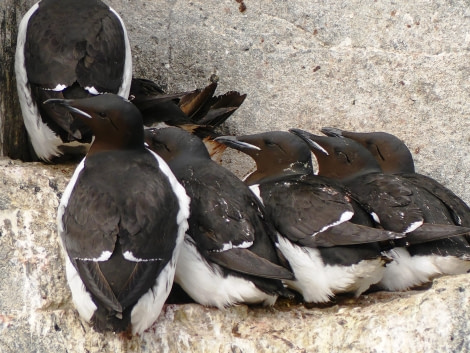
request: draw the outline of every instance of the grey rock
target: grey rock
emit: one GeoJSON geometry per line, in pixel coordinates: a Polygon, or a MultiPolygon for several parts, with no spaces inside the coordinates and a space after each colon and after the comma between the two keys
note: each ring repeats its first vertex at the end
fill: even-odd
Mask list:
{"type": "MultiPolygon", "coordinates": [[[[468,146],[470,139],[470,85],[470,26],[468,1],[366,2],[356,0],[319,2],[305,1],[269,1],[245,2],[246,11],[240,12],[240,1],[164,0],[143,1],[109,0],[109,4],[119,12],[127,25],[132,47],[135,75],[155,80],[171,93],[204,86],[213,73],[220,77],[219,92],[238,90],[249,94],[243,106],[225,125],[234,135],[295,127],[316,131],[325,125],[362,131],[381,130],[396,134],[408,144],[415,157],[418,171],[430,175],[449,187],[466,201],[470,203],[470,190],[466,186],[470,181],[470,153],[468,146]]],[[[36,0],[5,0],[0,3],[0,15],[5,26],[0,28],[0,115],[4,125],[0,127],[0,151],[14,158],[22,158],[18,150],[24,149],[24,135],[11,139],[21,126],[15,91],[12,64],[17,24],[22,15],[36,0]]],[[[238,154],[229,154],[225,163],[239,173],[244,173],[251,165],[246,159],[241,162],[238,154]]]]}
{"type": "Polygon", "coordinates": [[[464,275],[437,279],[429,290],[398,293],[378,292],[362,296],[358,299],[340,298],[338,303],[326,308],[307,308],[295,302],[281,301],[273,308],[251,307],[241,305],[223,310],[202,307],[196,304],[166,305],[156,323],[140,336],[129,339],[113,334],[100,334],[93,331],[87,323],[82,322],[73,306],[67,284],[55,221],[58,202],[75,166],[71,165],[56,166],[0,159],[0,181],[2,198],[10,200],[5,208],[0,209],[0,260],[2,265],[0,273],[0,353],[13,352],[47,353],[52,352],[137,352],[322,352],[461,352],[470,350],[469,326],[470,276],[464,275]]]}

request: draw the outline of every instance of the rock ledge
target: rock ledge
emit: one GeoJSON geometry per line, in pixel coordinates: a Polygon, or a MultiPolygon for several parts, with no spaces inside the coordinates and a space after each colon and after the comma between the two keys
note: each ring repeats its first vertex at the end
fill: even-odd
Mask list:
{"type": "Polygon", "coordinates": [[[72,305],[69,290],[66,284],[55,224],[56,211],[61,194],[75,166],[53,166],[36,163],[22,163],[6,159],[0,159],[0,260],[2,264],[0,275],[0,353],[15,352],[201,352],[382,352],[458,352],[470,350],[469,326],[470,276],[466,275],[437,279],[429,290],[400,293],[377,292],[354,299],[343,299],[339,304],[326,308],[306,308],[301,304],[280,301],[274,308],[249,307],[242,305],[222,311],[194,304],[178,305],[167,305],[156,323],[140,337],[134,337],[129,340],[113,334],[98,334],[80,320],[72,305]]]}

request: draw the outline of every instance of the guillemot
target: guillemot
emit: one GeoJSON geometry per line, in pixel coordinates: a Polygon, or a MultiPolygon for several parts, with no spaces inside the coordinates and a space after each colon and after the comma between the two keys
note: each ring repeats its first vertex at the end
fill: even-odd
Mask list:
{"type": "Polygon", "coordinates": [[[385,229],[406,233],[407,246],[394,248],[386,253],[394,260],[387,266],[383,278],[378,286],[388,290],[404,290],[425,284],[440,275],[466,273],[470,268],[470,246],[464,236],[470,232],[469,228],[454,225],[450,214],[443,204],[430,193],[417,187],[398,175],[384,174],[378,163],[369,151],[356,141],[347,138],[320,136],[298,129],[290,130],[303,138],[310,146],[318,162],[319,169],[318,174],[343,182],[350,191],[353,197],[364,206],[373,217],[376,223],[385,229]]]}
{"type": "Polygon", "coordinates": [[[289,263],[296,277],[295,281],[285,281],[290,287],[300,292],[306,302],[324,303],[330,300],[337,294],[351,292],[358,296],[381,279],[387,259],[382,256],[377,242],[384,240],[399,239],[403,235],[373,228],[371,218],[361,207],[350,198],[340,184],[313,174],[311,155],[308,145],[300,138],[288,132],[280,131],[271,131],[259,134],[240,136],[225,136],[215,139],[247,154],[255,160],[257,169],[246,177],[245,181],[259,197],[265,206],[268,217],[280,233],[279,248],[289,263]]]}
{"type": "Polygon", "coordinates": [[[113,93],[127,98],[130,90],[132,74],[132,63],[130,47],[125,26],[117,12],[99,0],[41,0],[30,8],[23,18],[19,26],[15,62],[15,69],[18,93],[24,122],[32,146],[37,157],[44,161],[51,161],[65,153],[75,153],[83,155],[86,151],[86,144],[91,142],[92,134],[88,126],[79,120],[75,120],[67,109],[60,106],[41,104],[48,99],[67,99],[82,98],[104,93],[113,93]]]}
{"type": "Polygon", "coordinates": [[[189,199],[164,160],[145,147],[142,119],[139,111],[132,103],[116,95],[104,94],[95,97],[75,100],[52,99],[45,103],[52,105],[60,105],[89,126],[95,138],[86,156],[78,166],[63,194],[57,216],[59,234],[65,254],[67,280],[71,290],[73,301],[80,315],[98,331],[109,331],[118,332],[130,330],[134,333],[141,333],[156,320],[169,293],[173,282],[176,263],[185,232],[188,227],[189,199]]]}
{"type": "Polygon", "coordinates": [[[179,128],[173,127],[160,129],[146,130],[146,139],[148,146],[164,158],[191,198],[191,214],[189,220],[189,228],[177,264],[175,281],[196,301],[201,304],[221,308],[238,303],[273,305],[279,295],[290,295],[281,280],[294,278],[292,273],[284,267],[274,245],[277,240],[277,235],[271,225],[267,222],[263,207],[246,185],[228,170],[211,160],[209,154],[202,141],[197,137],[179,128]]]}

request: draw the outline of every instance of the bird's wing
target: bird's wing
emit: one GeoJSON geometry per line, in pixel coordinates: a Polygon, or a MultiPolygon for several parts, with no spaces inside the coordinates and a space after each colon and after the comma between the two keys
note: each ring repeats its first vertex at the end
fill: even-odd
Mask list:
{"type": "Polygon", "coordinates": [[[178,203],[175,194],[171,192],[171,186],[157,166],[154,159],[144,166],[138,165],[130,159],[127,163],[120,163],[108,155],[95,161],[92,157],[87,157],[84,168],[77,179],[61,218],[62,226],[61,238],[69,257],[76,268],[86,287],[94,296],[114,310],[119,311],[119,304],[123,307],[134,302],[154,284],[158,274],[171,258],[175,245],[179,226],[177,221],[178,203]],[[126,178],[128,169],[139,170],[139,176],[134,179],[126,178]]]}
{"type": "Polygon", "coordinates": [[[108,92],[117,93],[122,83],[126,57],[126,46],[125,35],[121,21],[106,5],[97,5],[84,11],[83,6],[79,1],[68,6],[64,6],[60,3],[49,3],[49,8],[46,12],[40,3],[38,9],[31,17],[28,24],[25,51],[25,63],[29,82],[47,89],[57,89],[59,85],[70,86],[77,81],[81,87],[93,87],[99,92],[108,92]]]}
{"type": "Polygon", "coordinates": [[[205,167],[192,173],[193,177],[185,178],[182,182],[191,198],[191,215],[189,221],[190,227],[188,232],[194,240],[197,247],[203,256],[227,269],[251,275],[272,278],[292,278],[292,274],[287,270],[278,264],[277,256],[268,230],[264,225],[264,216],[261,205],[255,196],[241,181],[232,174],[224,173],[221,167],[209,160],[205,167]]]}
{"type": "Polygon", "coordinates": [[[261,194],[269,219],[279,231],[283,235],[293,241],[313,245],[317,235],[348,220],[353,216],[354,212],[349,199],[345,194],[336,188],[322,183],[317,183],[312,180],[297,180],[293,178],[292,179],[273,182],[260,185],[261,194]]]}
{"type": "Polygon", "coordinates": [[[370,212],[376,222],[380,224],[385,229],[400,233],[408,233],[414,230],[424,223],[424,218],[421,209],[414,199],[417,193],[414,187],[395,176],[378,173],[372,173],[356,179],[353,183],[347,184],[353,194],[351,196],[370,212]]]}
{"type": "Polygon", "coordinates": [[[402,177],[432,194],[440,200],[448,209],[453,219],[454,224],[469,227],[470,225],[470,207],[460,198],[453,192],[435,180],[424,175],[407,173],[408,174],[400,174],[402,177]]]}

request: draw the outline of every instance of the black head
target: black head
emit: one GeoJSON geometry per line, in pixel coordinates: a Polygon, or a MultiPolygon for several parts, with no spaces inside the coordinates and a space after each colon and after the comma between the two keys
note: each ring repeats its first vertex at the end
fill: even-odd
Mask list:
{"type": "Polygon", "coordinates": [[[192,159],[199,158],[210,159],[210,156],[202,140],[196,136],[178,127],[167,127],[169,128],[155,129],[145,129],[145,142],[148,144],[149,148],[161,156],[168,163],[176,158],[184,155],[192,159]]]}
{"type": "Polygon", "coordinates": [[[309,174],[313,172],[311,157],[311,153],[308,146],[301,139],[294,135],[284,131],[273,131],[258,134],[239,136],[224,136],[214,139],[231,147],[245,153],[250,156],[255,160],[258,169],[250,175],[245,181],[249,184],[253,184],[265,179],[287,175],[309,174]]]}
{"type": "Polygon", "coordinates": [[[142,116],[137,108],[129,101],[115,94],[104,94],[88,98],[64,100],[62,99],[49,99],[43,104],[58,104],[71,111],[74,116],[82,120],[92,131],[95,139],[90,149],[89,154],[107,150],[144,148],[144,142],[142,116]]]}
{"type": "Polygon", "coordinates": [[[319,169],[319,175],[341,180],[346,180],[364,174],[374,172],[382,172],[379,165],[369,151],[360,144],[347,138],[337,137],[318,136],[299,129],[291,129],[290,131],[305,140],[310,147],[317,160],[319,169]]]}
{"type": "Polygon", "coordinates": [[[415,171],[413,158],[411,152],[402,140],[391,134],[383,132],[377,132],[363,133],[346,131],[334,128],[322,128],[322,132],[328,136],[335,136],[348,138],[358,142],[368,149],[380,165],[383,172],[391,174],[396,173],[414,173],[415,171]]]}

